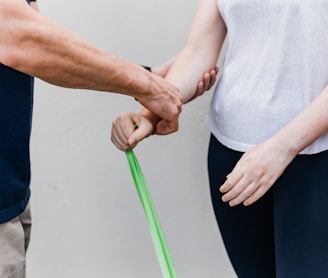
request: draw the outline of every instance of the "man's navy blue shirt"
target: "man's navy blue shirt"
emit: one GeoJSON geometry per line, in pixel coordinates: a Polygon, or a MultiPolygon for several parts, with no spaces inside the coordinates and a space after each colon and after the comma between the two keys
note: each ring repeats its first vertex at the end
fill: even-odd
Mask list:
{"type": "Polygon", "coordinates": [[[0,64],[0,223],[6,222],[14,218],[24,211],[30,196],[30,158],[29,149],[31,128],[33,99],[33,78],[27,75],[0,64]]]}

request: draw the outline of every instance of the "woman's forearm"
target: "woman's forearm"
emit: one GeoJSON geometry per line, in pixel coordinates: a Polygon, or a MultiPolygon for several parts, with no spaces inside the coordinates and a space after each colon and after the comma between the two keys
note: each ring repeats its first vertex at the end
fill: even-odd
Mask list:
{"type": "MultiPolygon", "coordinates": [[[[216,1],[200,0],[195,18],[186,44],[180,52],[175,57],[166,75],[165,79],[178,87],[182,96],[182,102],[185,103],[193,98],[198,81],[203,79],[203,74],[216,66],[220,52],[224,42],[227,30],[224,22],[218,10],[216,1]]],[[[153,123],[156,116],[149,116],[152,114],[144,108],[141,113],[150,118],[153,123]]]]}
{"type": "Polygon", "coordinates": [[[222,200],[229,203],[230,206],[235,206],[241,203],[247,206],[252,204],[264,195],[275,183],[288,166],[299,153],[323,135],[328,132],[328,114],[327,110],[328,104],[328,85],[305,109],[273,136],[267,140],[253,147],[246,151],[229,174],[227,176],[226,180],[219,190],[223,193],[222,200]]]}
{"type": "Polygon", "coordinates": [[[305,109],[290,122],[269,140],[274,140],[277,146],[283,147],[285,152],[290,154],[291,156],[295,156],[299,153],[304,149],[310,145],[323,135],[328,132],[328,86],[326,86],[319,96],[314,99],[305,109]]]}
{"type": "Polygon", "coordinates": [[[216,1],[200,1],[194,21],[186,44],[176,57],[166,76],[166,79],[176,85],[180,90],[184,103],[188,102],[194,95],[198,80],[202,80],[203,74],[216,66],[221,49],[225,39],[227,28],[218,10],[216,1]]]}
{"type": "Polygon", "coordinates": [[[203,75],[211,69],[215,68],[218,58],[218,52],[214,52],[211,56],[211,52],[207,47],[208,51],[197,51],[187,46],[180,52],[177,58],[171,67],[166,76],[166,80],[178,87],[182,96],[182,102],[186,103],[194,96],[198,81],[202,79],[203,75]]]}

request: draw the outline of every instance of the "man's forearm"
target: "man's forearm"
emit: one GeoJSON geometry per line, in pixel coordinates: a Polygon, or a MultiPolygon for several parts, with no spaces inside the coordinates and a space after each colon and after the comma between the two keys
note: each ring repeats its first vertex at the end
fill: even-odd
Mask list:
{"type": "Polygon", "coordinates": [[[117,92],[137,96],[135,92],[146,92],[151,87],[152,75],[148,73],[141,67],[132,64],[124,60],[109,54],[93,46],[84,40],[64,28],[41,15],[37,14],[31,9],[22,5],[15,6],[14,2],[21,2],[18,0],[13,0],[12,7],[8,7],[11,14],[0,14],[0,20],[5,23],[1,26],[6,26],[1,32],[0,55],[1,63],[31,75],[36,76],[46,81],[59,86],[117,92]]]}
{"type": "Polygon", "coordinates": [[[142,105],[169,122],[175,131],[178,127],[178,117],[181,110],[181,97],[177,88],[160,77],[152,74],[139,65],[132,64],[125,60],[114,56],[101,50],[59,25],[34,11],[24,0],[0,0],[0,63],[58,86],[119,93],[135,97],[142,105]]]}
{"type": "Polygon", "coordinates": [[[36,1],[34,0],[35,1],[30,1],[30,5],[35,11],[39,12],[39,9],[36,1]]]}

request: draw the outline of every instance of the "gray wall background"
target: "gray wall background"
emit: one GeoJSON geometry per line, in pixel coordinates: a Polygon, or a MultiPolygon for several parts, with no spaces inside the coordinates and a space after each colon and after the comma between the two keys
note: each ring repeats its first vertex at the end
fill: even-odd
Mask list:
{"type": "MultiPolygon", "coordinates": [[[[109,139],[112,119],[122,111],[139,111],[140,107],[133,99],[122,95],[58,88],[36,79],[34,115],[31,146],[32,172],[32,201],[33,225],[31,245],[28,254],[28,278],[116,277],[121,278],[139,277],[148,278],[162,277],[143,212],[132,181],[125,155],[114,147],[109,139]]],[[[212,211],[209,194],[206,165],[207,146],[209,138],[206,120],[211,91],[204,96],[184,107],[180,123],[180,132],[166,137],[152,136],[137,147],[135,152],[143,169],[179,277],[194,278],[235,277],[222,243],[212,211]]],[[[126,0],[115,1],[39,0],[41,12],[106,51],[138,64],[159,65],[171,57],[184,45],[197,5],[197,0],[172,0],[144,1],[126,0]]]]}

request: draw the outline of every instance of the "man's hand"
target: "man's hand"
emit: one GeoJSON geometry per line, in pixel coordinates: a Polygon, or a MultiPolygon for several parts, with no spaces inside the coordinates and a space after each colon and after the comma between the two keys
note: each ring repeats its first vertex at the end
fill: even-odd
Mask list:
{"type": "MultiPolygon", "coordinates": [[[[210,90],[215,83],[217,74],[219,70],[217,66],[215,68],[210,70],[203,75],[203,79],[198,82],[196,87],[195,92],[192,98],[188,100],[188,102],[202,95],[207,91],[210,90]]],[[[174,132],[178,130],[178,125],[176,125],[166,119],[159,117],[158,121],[156,125],[153,133],[159,135],[167,135],[174,132]]],[[[164,78],[169,70],[171,66],[174,61],[175,57],[161,65],[156,67],[152,67],[152,73],[153,73],[164,78]]],[[[160,116],[159,114],[156,115],[160,116]]],[[[153,109],[148,109],[151,110],[153,109]]]]}
{"type": "Polygon", "coordinates": [[[36,11],[39,12],[39,9],[37,3],[35,1],[31,1],[30,3],[30,7],[36,11]]]}
{"type": "Polygon", "coordinates": [[[168,129],[172,132],[174,132],[178,130],[179,123],[178,122],[179,115],[182,109],[182,101],[181,96],[178,89],[173,85],[167,82],[163,78],[153,74],[151,74],[151,78],[153,78],[152,87],[149,93],[140,95],[135,98],[146,108],[151,111],[161,119],[165,121],[168,129]]]}

